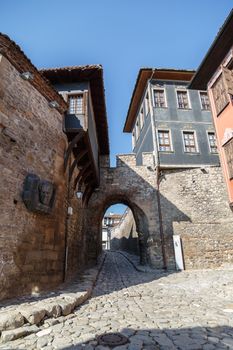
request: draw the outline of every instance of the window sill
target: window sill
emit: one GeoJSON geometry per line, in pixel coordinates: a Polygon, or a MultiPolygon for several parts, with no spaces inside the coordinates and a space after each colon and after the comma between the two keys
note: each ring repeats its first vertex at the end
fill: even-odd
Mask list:
{"type": "Polygon", "coordinates": [[[174,154],[174,151],[160,151],[162,150],[158,151],[161,153],[174,154]]]}

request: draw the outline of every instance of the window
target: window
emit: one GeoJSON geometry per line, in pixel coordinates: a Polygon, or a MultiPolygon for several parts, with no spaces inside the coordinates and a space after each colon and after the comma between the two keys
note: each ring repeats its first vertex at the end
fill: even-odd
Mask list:
{"type": "Polygon", "coordinates": [[[132,148],[134,149],[136,143],[135,136],[135,131],[133,131],[132,136],[132,148]]]}
{"type": "Polygon", "coordinates": [[[197,147],[195,138],[195,134],[194,131],[183,131],[183,136],[184,148],[185,152],[192,153],[196,153],[197,151],[197,147]]]}
{"type": "Polygon", "coordinates": [[[69,95],[69,113],[72,114],[82,114],[84,113],[83,98],[83,94],[79,94],[75,95],[69,95]]]}
{"type": "Polygon", "coordinates": [[[135,130],[136,132],[135,133],[136,137],[136,141],[139,137],[140,131],[139,121],[137,119],[136,124],[135,130]]]}
{"type": "Polygon", "coordinates": [[[147,116],[149,112],[149,96],[147,92],[145,99],[145,116],[147,116]]]}
{"type": "Polygon", "coordinates": [[[200,96],[201,106],[202,110],[210,110],[210,106],[209,99],[207,93],[208,92],[199,92],[200,96]]]}
{"type": "Polygon", "coordinates": [[[168,130],[158,130],[158,137],[159,151],[166,152],[172,151],[170,135],[170,131],[168,130]]]}
{"type": "Polygon", "coordinates": [[[233,137],[231,140],[227,142],[224,146],[224,148],[226,159],[228,170],[229,178],[232,179],[233,179],[233,137]]]}
{"type": "Polygon", "coordinates": [[[177,96],[178,108],[183,109],[189,109],[189,106],[188,95],[187,91],[183,90],[179,90],[178,92],[177,90],[177,96]]]}
{"type": "Polygon", "coordinates": [[[141,108],[140,113],[140,124],[141,130],[143,128],[144,122],[144,110],[145,109],[141,108]]]}
{"type": "Polygon", "coordinates": [[[158,108],[162,108],[166,107],[165,100],[165,91],[160,89],[155,89],[154,92],[154,99],[155,107],[158,108]]]}
{"type": "Polygon", "coordinates": [[[217,148],[216,137],[214,132],[208,132],[208,140],[211,154],[212,153],[217,153],[217,148]]]}

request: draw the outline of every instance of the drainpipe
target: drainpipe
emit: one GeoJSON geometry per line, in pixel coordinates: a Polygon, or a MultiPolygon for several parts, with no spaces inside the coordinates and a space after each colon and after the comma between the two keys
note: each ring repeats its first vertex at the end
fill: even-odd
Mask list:
{"type": "MultiPolygon", "coordinates": [[[[64,252],[63,271],[63,282],[65,282],[66,278],[67,269],[68,255],[68,234],[69,220],[70,214],[68,213],[68,209],[70,206],[70,186],[69,171],[67,171],[67,202],[66,209],[65,228],[65,243],[64,252]]],[[[70,169],[70,164],[68,165],[68,169],[70,169]]],[[[70,163],[70,161],[68,162],[70,163]]]]}
{"type": "Polygon", "coordinates": [[[150,114],[151,118],[152,131],[153,147],[153,152],[154,160],[156,168],[155,169],[156,172],[157,196],[158,213],[159,217],[159,227],[161,243],[163,260],[163,268],[167,270],[167,264],[165,248],[165,241],[163,228],[162,213],[161,207],[160,192],[160,161],[158,145],[156,137],[156,126],[154,118],[153,108],[152,104],[151,83],[153,75],[155,70],[153,68],[151,76],[148,82],[149,105],[150,114]]]}

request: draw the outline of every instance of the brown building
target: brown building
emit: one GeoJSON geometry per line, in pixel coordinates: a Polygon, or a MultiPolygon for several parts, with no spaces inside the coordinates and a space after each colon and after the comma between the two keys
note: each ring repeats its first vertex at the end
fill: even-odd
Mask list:
{"type": "Polygon", "coordinates": [[[0,137],[1,151],[0,156],[1,172],[0,195],[1,210],[0,231],[0,249],[1,253],[0,266],[0,299],[51,288],[70,277],[83,268],[86,262],[87,237],[84,229],[85,223],[85,209],[91,194],[99,182],[99,155],[109,155],[109,148],[102,67],[100,65],[46,70],[39,72],[22,51],[9,37],[0,33],[0,137]]]}
{"type": "Polygon", "coordinates": [[[194,76],[190,85],[190,89],[208,90],[209,96],[216,133],[220,158],[223,171],[228,191],[230,205],[233,210],[233,10],[232,10],[226,20],[219,32],[216,38],[212,44],[194,76]]]}

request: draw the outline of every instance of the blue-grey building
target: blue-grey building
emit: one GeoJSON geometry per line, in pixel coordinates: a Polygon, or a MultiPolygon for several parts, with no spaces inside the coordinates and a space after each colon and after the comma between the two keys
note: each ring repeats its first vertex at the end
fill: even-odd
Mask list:
{"type": "Polygon", "coordinates": [[[205,91],[188,90],[187,87],[195,72],[193,71],[169,69],[162,69],[142,68],[139,72],[131,100],[124,128],[124,132],[132,132],[132,148],[134,153],[136,153],[137,164],[142,165],[142,154],[145,152],[153,152],[155,157],[155,162],[162,168],[179,168],[200,167],[219,164],[215,135],[207,92],[205,91]]]}

